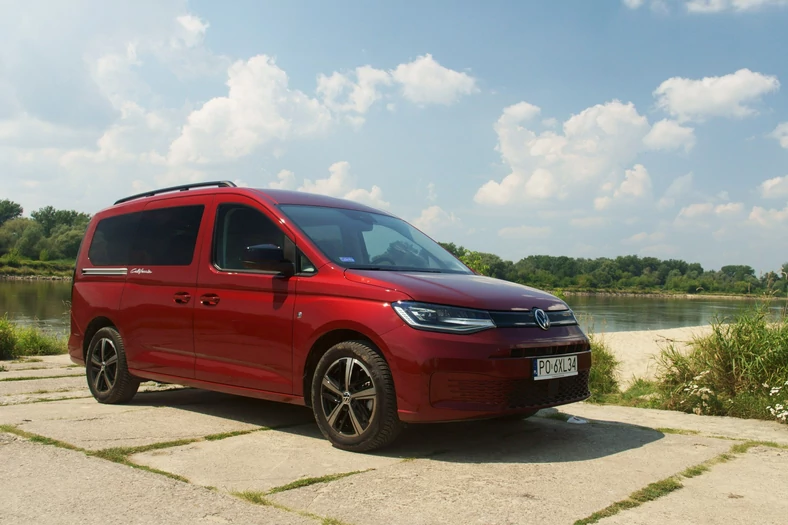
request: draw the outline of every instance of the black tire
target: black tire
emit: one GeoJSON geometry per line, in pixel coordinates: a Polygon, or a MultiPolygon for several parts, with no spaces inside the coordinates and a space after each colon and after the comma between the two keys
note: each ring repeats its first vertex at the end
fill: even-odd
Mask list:
{"type": "Polygon", "coordinates": [[[494,419],[501,421],[517,421],[527,419],[535,415],[539,411],[531,411],[529,412],[521,413],[509,414],[502,416],[497,417],[494,419]]]}
{"type": "Polygon", "coordinates": [[[322,433],[336,448],[357,452],[367,452],[385,447],[395,440],[404,426],[398,418],[394,385],[390,369],[384,358],[367,341],[348,341],[336,344],[325,353],[318,363],[312,381],[311,392],[312,406],[316,421],[322,433]],[[352,367],[350,381],[344,379],[348,364],[352,367]],[[332,388],[325,386],[323,381],[327,376],[332,388]],[[334,421],[329,423],[332,414],[334,421]],[[375,398],[370,399],[373,391],[375,398]],[[362,399],[355,399],[356,394],[362,399]]]}
{"type": "Polygon", "coordinates": [[[98,402],[108,404],[121,404],[129,402],[137,392],[141,381],[129,373],[126,358],[125,350],[122,339],[118,331],[113,327],[106,327],[97,331],[89,345],[85,361],[87,382],[92,395],[98,402]]]}

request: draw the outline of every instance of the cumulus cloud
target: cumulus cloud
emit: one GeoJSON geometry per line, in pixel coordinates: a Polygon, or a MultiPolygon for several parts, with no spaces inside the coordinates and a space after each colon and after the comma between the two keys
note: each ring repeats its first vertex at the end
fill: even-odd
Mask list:
{"type": "Polygon", "coordinates": [[[777,177],[764,181],[758,186],[762,197],[767,198],[779,198],[788,196],[788,175],[781,177],[777,177]]]}
{"type": "Polygon", "coordinates": [[[779,90],[780,84],[776,76],[762,74],[746,69],[740,69],[734,73],[715,77],[705,77],[698,80],[679,77],[673,77],[661,83],[653,93],[657,106],[682,121],[695,120],[699,121],[711,117],[741,118],[757,114],[757,110],[751,105],[760,100],[762,96],[779,90]]]}
{"type": "Polygon", "coordinates": [[[640,244],[648,242],[653,243],[661,241],[665,239],[665,234],[661,232],[645,233],[647,232],[640,232],[622,240],[622,244],[640,244]]]}
{"type": "Polygon", "coordinates": [[[733,11],[737,12],[752,11],[768,7],[775,7],[788,6],[788,0],[687,0],[686,5],[687,11],[695,13],[717,13],[725,11],[733,11]]]}
{"type": "Polygon", "coordinates": [[[466,73],[453,70],[440,65],[430,54],[426,54],[409,63],[400,64],[391,73],[394,80],[400,84],[403,96],[410,101],[419,104],[440,104],[449,105],[455,103],[464,95],[469,95],[477,92],[476,79],[466,73]]]}
{"type": "Polygon", "coordinates": [[[641,7],[644,3],[644,0],[622,0],[622,3],[627,7],[631,9],[637,9],[641,7]]]}
{"type": "Polygon", "coordinates": [[[781,147],[788,149],[788,122],[783,122],[778,125],[769,136],[778,140],[781,147]]]}
{"type": "Polygon", "coordinates": [[[589,217],[574,218],[570,220],[570,225],[574,227],[581,228],[596,228],[604,226],[609,223],[609,219],[604,217],[592,216],[587,216],[589,217]]]}
{"type": "Polygon", "coordinates": [[[321,194],[329,196],[348,199],[377,208],[388,208],[391,204],[383,199],[383,192],[379,186],[373,185],[369,190],[357,187],[357,182],[350,172],[350,163],[346,161],[341,161],[333,164],[329,167],[329,177],[313,181],[308,179],[304,180],[298,191],[321,194]]]}
{"type": "Polygon", "coordinates": [[[422,210],[421,215],[412,221],[415,227],[423,231],[429,235],[433,235],[442,230],[450,226],[460,224],[460,219],[454,213],[450,213],[446,211],[438,205],[433,205],[422,210]]]}
{"type": "Polygon", "coordinates": [[[676,177],[667,189],[662,197],[657,204],[658,209],[665,209],[673,206],[677,199],[688,194],[692,187],[693,173],[691,171],[685,175],[676,177]]]}
{"type": "Polygon", "coordinates": [[[683,148],[687,152],[694,147],[696,140],[693,128],[684,126],[673,120],[664,119],[654,124],[648,134],[644,137],[643,142],[649,149],[656,150],[667,150],[683,148]]]}
{"type": "Polygon", "coordinates": [[[190,114],[180,136],[171,144],[168,156],[172,165],[187,162],[201,163],[224,159],[234,159],[247,155],[260,145],[276,140],[314,135],[325,131],[332,117],[328,109],[319,102],[300,91],[288,88],[288,75],[274,63],[273,59],[265,55],[258,55],[246,61],[238,61],[231,66],[228,72],[228,96],[212,98],[200,108],[190,114]]]}
{"type": "Polygon", "coordinates": [[[500,205],[519,201],[523,198],[536,199],[564,197],[600,180],[632,160],[642,147],[642,141],[649,130],[647,119],[639,114],[633,104],[613,101],[588,108],[564,122],[562,132],[544,131],[538,134],[524,125],[538,114],[536,106],[521,103],[504,109],[494,128],[498,136],[498,149],[505,164],[511,168],[511,173],[499,182],[490,180],[479,188],[474,198],[477,203],[488,205],[500,205]]]}
{"type": "Polygon", "coordinates": [[[289,190],[294,190],[296,187],[296,180],[295,175],[292,171],[286,170],[281,170],[277,175],[277,181],[271,182],[267,186],[272,189],[289,190]]]}
{"type": "Polygon", "coordinates": [[[788,223],[788,206],[780,210],[778,209],[768,209],[758,206],[754,206],[748,218],[749,222],[762,227],[771,228],[780,228],[784,227],[784,223],[788,223]]]}
{"type": "Polygon", "coordinates": [[[366,113],[372,105],[383,96],[379,88],[391,84],[392,80],[388,72],[368,66],[357,67],[352,76],[336,72],[328,76],[322,74],[318,76],[317,92],[322,98],[326,106],[332,110],[340,112],[353,111],[360,114],[366,113]]]}
{"type": "Polygon", "coordinates": [[[614,198],[631,197],[639,198],[645,196],[650,193],[651,187],[651,179],[645,167],[641,164],[637,164],[631,169],[625,171],[625,178],[614,194],[614,198]]]}

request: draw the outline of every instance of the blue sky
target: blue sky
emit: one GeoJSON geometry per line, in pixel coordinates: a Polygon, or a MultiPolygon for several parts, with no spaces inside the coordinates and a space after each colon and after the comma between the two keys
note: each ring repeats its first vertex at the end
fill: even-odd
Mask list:
{"type": "Polygon", "coordinates": [[[382,208],[409,220],[434,237],[515,260],[533,253],[592,257],[634,254],[698,261],[708,268],[746,263],[763,272],[788,261],[788,99],[785,95],[788,0],[636,0],[521,2],[285,2],[233,1],[46,2],[0,3],[0,30],[5,44],[0,51],[0,197],[20,201],[28,212],[49,204],[93,213],[121,196],[151,188],[199,180],[228,179],[254,187],[284,187],[354,199],[382,208]]]}

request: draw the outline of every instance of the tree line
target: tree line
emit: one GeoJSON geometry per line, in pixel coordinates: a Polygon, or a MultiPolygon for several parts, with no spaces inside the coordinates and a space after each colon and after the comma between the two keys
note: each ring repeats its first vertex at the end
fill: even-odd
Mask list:
{"type": "Polygon", "coordinates": [[[504,260],[495,254],[472,251],[452,243],[441,243],[442,246],[478,273],[539,288],[594,291],[673,292],[692,294],[707,293],[748,294],[777,293],[784,296],[788,291],[788,262],[776,271],[766,272],[758,276],[750,265],[726,265],[717,270],[706,270],[698,263],[690,263],[677,259],[663,260],[653,257],[641,257],[633,255],[592,259],[561,256],[531,255],[516,262],[504,260]]]}
{"type": "MultiPolygon", "coordinates": [[[[788,293],[788,262],[777,270],[758,275],[752,267],[745,265],[728,265],[716,270],[706,270],[699,264],[672,259],[662,260],[652,257],[625,256],[590,259],[561,256],[532,255],[515,262],[504,260],[495,254],[473,251],[452,243],[440,243],[443,247],[479,273],[497,278],[545,289],[632,291],[659,291],[695,294],[703,293],[758,294],[766,292],[788,293]]],[[[74,260],[91,215],[71,210],[60,210],[48,206],[32,212],[29,218],[23,217],[23,206],[9,200],[0,200],[0,257],[38,261],[74,260]]]]}
{"type": "Polygon", "coordinates": [[[6,258],[45,261],[66,259],[71,260],[75,259],[83,236],[91,215],[73,210],[60,210],[48,206],[32,212],[29,219],[22,216],[24,211],[21,205],[9,200],[0,200],[0,255],[6,258]]]}

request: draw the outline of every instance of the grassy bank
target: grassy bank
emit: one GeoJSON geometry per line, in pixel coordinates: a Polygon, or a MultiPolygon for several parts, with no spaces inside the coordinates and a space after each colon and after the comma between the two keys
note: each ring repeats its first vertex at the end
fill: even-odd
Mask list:
{"type": "Polygon", "coordinates": [[[43,277],[71,278],[74,266],[74,261],[70,260],[43,261],[29,260],[22,259],[5,255],[0,258],[0,278],[17,278],[38,276],[43,277]]]}
{"type": "Polygon", "coordinates": [[[0,319],[0,360],[7,360],[30,356],[56,355],[67,353],[67,342],[65,337],[45,333],[34,327],[24,327],[16,325],[5,316],[0,319]]]}
{"type": "Polygon", "coordinates": [[[769,316],[768,304],[759,304],[743,311],[732,318],[715,320],[708,335],[693,338],[686,351],[681,351],[671,344],[663,348],[658,356],[656,381],[635,380],[626,391],[600,393],[591,400],[598,402],[649,408],[659,408],[698,414],[773,420],[788,424],[788,318],[784,313],[777,320],[769,316]]]}

